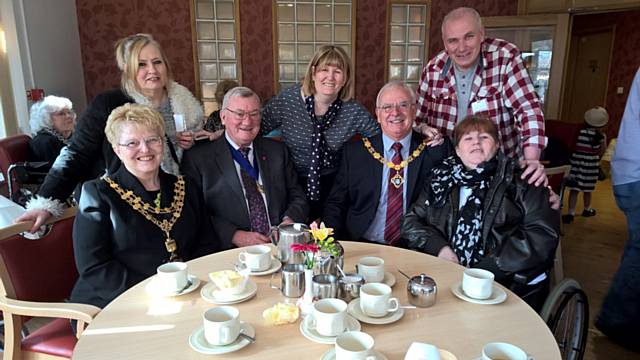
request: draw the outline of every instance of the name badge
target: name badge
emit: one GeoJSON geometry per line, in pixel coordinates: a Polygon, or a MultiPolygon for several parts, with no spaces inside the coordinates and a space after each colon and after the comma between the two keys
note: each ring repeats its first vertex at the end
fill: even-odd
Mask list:
{"type": "Polygon", "coordinates": [[[475,114],[489,111],[488,104],[486,99],[482,99],[482,100],[474,102],[471,105],[473,113],[475,114]]]}

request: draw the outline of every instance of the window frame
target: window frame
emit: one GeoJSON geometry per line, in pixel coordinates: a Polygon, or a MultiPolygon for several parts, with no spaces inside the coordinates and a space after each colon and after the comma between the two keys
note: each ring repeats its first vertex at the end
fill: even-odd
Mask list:
{"type": "MultiPolygon", "coordinates": [[[[273,85],[274,93],[277,94],[281,91],[279,76],[279,48],[278,5],[278,1],[287,1],[291,3],[307,3],[315,5],[325,3],[333,5],[343,3],[348,3],[348,1],[336,2],[336,0],[331,0],[318,3],[317,0],[272,0],[272,38],[273,70],[273,85]]],[[[350,18],[351,31],[350,42],[351,50],[349,55],[352,63],[352,69],[354,82],[355,83],[357,69],[356,64],[356,49],[357,27],[356,19],[357,15],[357,0],[351,0],[351,20],[350,18]]],[[[316,49],[319,44],[325,44],[325,43],[314,41],[316,49]]],[[[299,64],[296,57],[296,66],[301,65],[299,64]]],[[[297,39],[294,44],[298,45],[297,39]]],[[[298,81],[302,81],[300,78],[298,81]]],[[[335,45],[340,46],[340,44],[335,45]]]]}

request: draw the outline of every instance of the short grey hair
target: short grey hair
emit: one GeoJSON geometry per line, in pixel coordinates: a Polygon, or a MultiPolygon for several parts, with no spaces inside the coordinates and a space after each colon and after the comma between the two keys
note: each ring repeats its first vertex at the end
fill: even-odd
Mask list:
{"type": "Polygon", "coordinates": [[[246,98],[255,97],[260,105],[260,98],[254,91],[247,87],[239,86],[233,88],[227,92],[224,96],[221,110],[222,109],[226,109],[231,98],[234,97],[246,98]]]}
{"type": "MultiPolygon", "coordinates": [[[[36,135],[42,128],[53,129],[53,125],[51,115],[54,113],[65,109],[72,110],[73,106],[71,101],[67,98],[51,95],[44,97],[44,99],[33,104],[30,109],[30,117],[29,124],[32,135],[36,135]]],[[[75,113],[74,115],[74,121],[75,119],[75,113]]]]}
{"type": "Polygon", "coordinates": [[[404,90],[409,96],[411,100],[411,104],[416,104],[416,97],[413,89],[405,83],[401,81],[394,80],[387,83],[382,87],[378,93],[376,100],[376,107],[382,106],[380,103],[383,93],[390,89],[395,88],[399,88],[404,90]]]}
{"type": "Polygon", "coordinates": [[[478,30],[482,30],[483,26],[482,20],[480,15],[475,9],[468,7],[459,7],[449,12],[444,18],[442,22],[441,28],[441,32],[444,36],[444,29],[447,22],[452,20],[456,20],[468,15],[471,16],[476,23],[478,30]]]}

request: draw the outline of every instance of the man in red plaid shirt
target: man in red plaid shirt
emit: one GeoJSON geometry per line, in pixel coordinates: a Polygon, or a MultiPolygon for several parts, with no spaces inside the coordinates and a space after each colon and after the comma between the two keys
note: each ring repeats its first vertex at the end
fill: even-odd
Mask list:
{"type": "Polygon", "coordinates": [[[506,155],[523,160],[522,165],[526,167],[523,178],[531,174],[530,183],[534,181],[538,185],[546,182],[544,168],[539,161],[540,154],[547,142],[544,132],[544,120],[539,100],[517,47],[503,40],[485,38],[481,19],[476,10],[462,7],[454,10],[445,16],[442,26],[442,33],[445,49],[430,61],[423,70],[420,86],[417,91],[417,120],[437,129],[443,134],[451,136],[457,123],[472,114],[483,114],[494,120],[499,128],[502,148],[506,155]]]}

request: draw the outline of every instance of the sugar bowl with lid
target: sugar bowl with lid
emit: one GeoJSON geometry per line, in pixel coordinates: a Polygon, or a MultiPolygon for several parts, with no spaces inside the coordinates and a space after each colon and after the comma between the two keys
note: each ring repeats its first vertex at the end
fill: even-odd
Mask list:
{"type": "Polygon", "coordinates": [[[422,274],[414,276],[407,282],[407,295],[410,303],[418,307],[429,307],[435,304],[437,292],[437,286],[434,279],[422,273],[422,274]]]}

